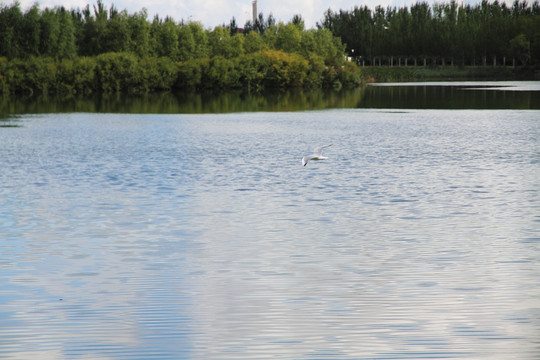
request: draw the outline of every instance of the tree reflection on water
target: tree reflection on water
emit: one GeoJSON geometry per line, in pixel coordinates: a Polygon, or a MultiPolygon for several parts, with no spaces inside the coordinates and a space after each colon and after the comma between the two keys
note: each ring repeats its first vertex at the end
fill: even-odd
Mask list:
{"type": "MultiPolygon", "coordinates": [[[[256,92],[233,91],[217,92],[169,92],[135,95],[115,93],[111,94],[97,94],[93,96],[79,96],[75,95],[63,96],[8,96],[0,97],[0,118],[16,114],[61,113],[82,112],[147,114],[152,113],[189,114],[251,112],[263,111],[268,112],[319,110],[339,108],[379,108],[402,109],[540,109],[540,92],[536,88],[514,91],[509,87],[501,86],[489,88],[489,81],[482,86],[470,86],[466,83],[396,83],[352,89],[317,89],[313,90],[297,89],[256,92]]],[[[508,82],[508,86],[517,84],[515,82],[508,82]]]]}

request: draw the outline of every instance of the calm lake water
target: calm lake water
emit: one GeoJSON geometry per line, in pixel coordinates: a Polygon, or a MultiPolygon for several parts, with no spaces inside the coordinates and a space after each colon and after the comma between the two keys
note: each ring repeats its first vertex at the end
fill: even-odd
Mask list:
{"type": "Polygon", "coordinates": [[[503,109],[540,110],[540,81],[535,81],[507,82],[449,82],[372,84],[364,88],[348,90],[294,90],[259,93],[248,93],[233,91],[216,94],[208,93],[163,93],[125,96],[113,94],[92,97],[22,96],[0,97],[0,119],[16,114],[92,112],[113,113],[168,113],[172,114],[185,113],[199,114],[204,113],[268,112],[308,111],[315,110],[363,108],[396,109],[503,109]]]}
{"type": "MultiPolygon", "coordinates": [[[[0,118],[0,359],[407,359],[432,358],[469,359],[540,359],[540,110],[515,106],[508,110],[482,109],[397,108],[325,106],[325,110],[163,114],[123,114],[84,112],[21,113],[0,118]],[[315,146],[333,143],[323,153],[329,159],[301,165],[301,157],[310,154],[315,146]]],[[[394,87],[375,86],[369,91],[412,91],[413,85],[394,87]]],[[[423,85],[427,92],[442,89],[423,85]]]]}

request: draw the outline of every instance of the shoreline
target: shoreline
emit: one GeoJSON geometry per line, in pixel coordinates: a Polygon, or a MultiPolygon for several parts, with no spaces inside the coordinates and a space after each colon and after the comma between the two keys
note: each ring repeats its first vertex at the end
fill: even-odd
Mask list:
{"type": "Polygon", "coordinates": [[[326,65],[319,56],[304,57],[298,54],[272,50],[267,50],[230,59],[219,57],[192,60],[183,62],[175,62],[165,57],[151,57],[141,58],[129,53],[109,53],[94,57],[79,57],[61,60],[45,57],[33,57],[24,60],[0,58],[0,94],[35,95],[68,95],[85,96],[93,94],[139,94],[175,91],[220,91],[239,90],[249,92],[262,92],[267,90],[361,88],[372,82],[472,81],[503,81],[540,80],[540,70],[530,67],[496,66],[360,66],[348,61],[341,64],[326,65]]]}
{"type": "Polygon", "coordinates": [[[540,81],[540,70],[529,67],[495,66],[459,66],[455,65],[453,66],[370,66],[360,67],[363,78],[368,80],[369,83],[376,82],[413,82],[436,81],[540,81]]]}

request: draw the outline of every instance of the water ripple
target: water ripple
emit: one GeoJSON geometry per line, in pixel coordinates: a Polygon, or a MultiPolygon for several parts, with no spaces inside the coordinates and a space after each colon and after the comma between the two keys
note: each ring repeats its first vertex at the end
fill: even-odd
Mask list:
{"type": "Polygon", "coordinates": [[[256,359],[279,358],[319,359],[518,358],[526,360],[539,358],[539,270],[540,196],[537,140],[540,136],[537,111],[431,111],[379,112],[366,109],[315,112],[208,115],[146,115],[72,114],[17,117],[18,128],[0,129],[4,146],[0,150],[0,283],[0,358],[219,359],[256,359]],[[326,160],[301,167],[299,155],[330,139],[334,144],[326,160]]]}

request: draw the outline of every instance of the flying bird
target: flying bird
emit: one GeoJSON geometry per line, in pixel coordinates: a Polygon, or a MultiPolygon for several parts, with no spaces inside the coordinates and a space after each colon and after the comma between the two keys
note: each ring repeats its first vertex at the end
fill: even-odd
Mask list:
{"type": "Polygon", "coordinates": [[[332,146],[332,144],[327,145],[323,146],[322,146],[315,149],[313,154],[308,156],[304,156],[302,159],[302,165],[305,166],[306,166],[309,160],[323,160],[327,159],[327,157],[323,157],[322,154],[322,150],[325,148],[332,146]]]}

